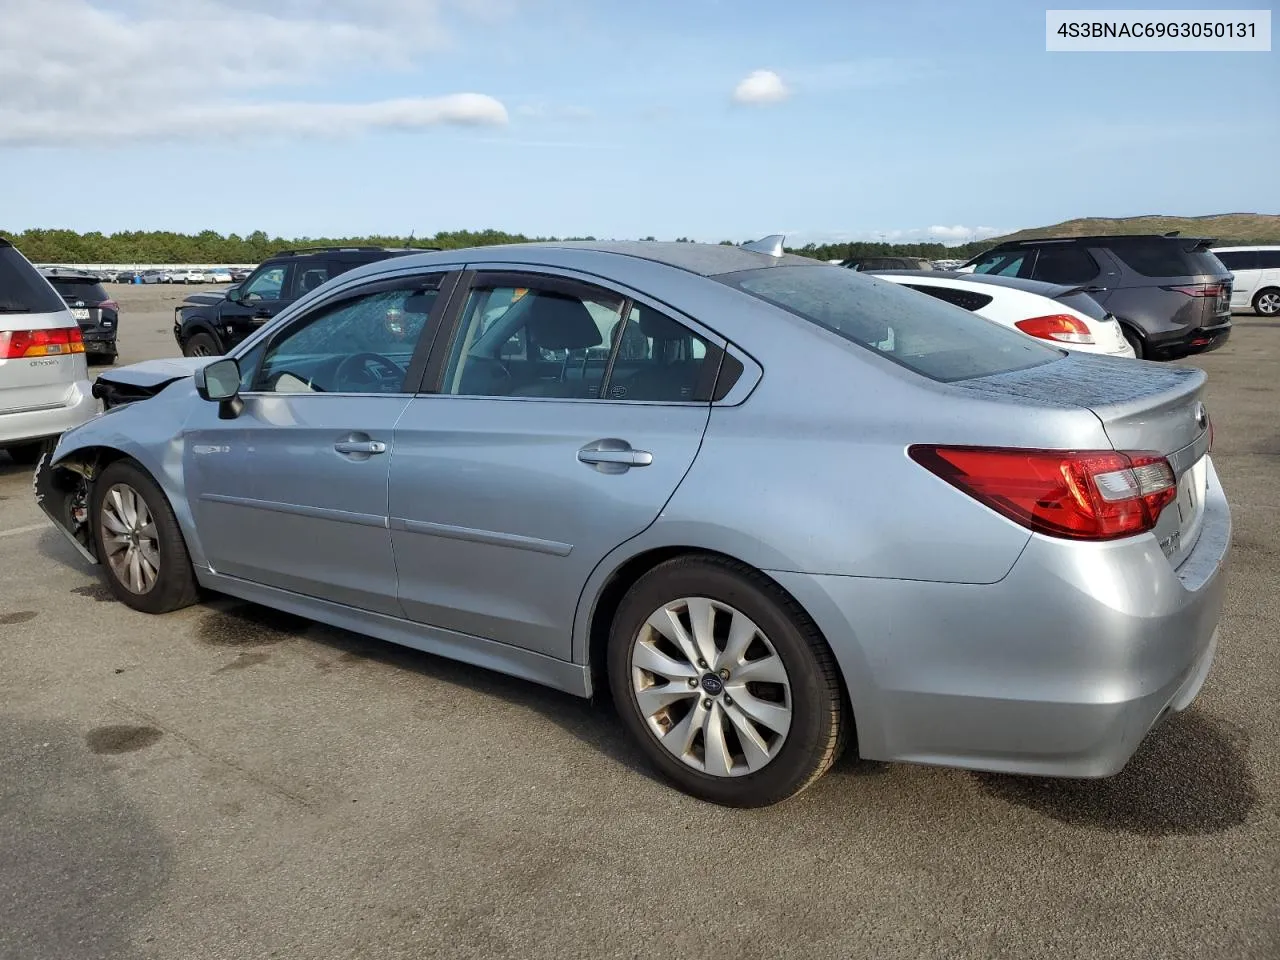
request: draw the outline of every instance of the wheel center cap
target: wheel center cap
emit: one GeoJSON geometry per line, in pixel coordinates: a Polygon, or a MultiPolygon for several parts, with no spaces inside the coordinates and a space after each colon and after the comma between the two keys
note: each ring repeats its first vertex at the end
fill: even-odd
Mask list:
{"type": "Polygon", "coordinates": [[[702,676],[700,682],[703,691],[710,696],[718,696],[724,691],[724,684],[721,678],[715,674],[709,673],[702,676]]]}

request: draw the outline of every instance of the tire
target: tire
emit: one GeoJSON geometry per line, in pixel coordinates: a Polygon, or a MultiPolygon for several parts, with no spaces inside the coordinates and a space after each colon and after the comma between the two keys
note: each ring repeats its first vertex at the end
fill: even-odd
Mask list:
{"type": "Polygon", "coordinates": [[[13,463],[20,465],[35,465],[41,453],[52,448],[55,444],[51,439],[34,441],[8,445],[5,449],[13,463]]]}
{"type": "Polygon", "coordinates": [[[193,334],[183,343],[183,355],[188,356],[219,356],[224,352],[220,344],[212,334],[201,331],[193,334]]]}
{"type": "Polygon", "coordinates": [[[1141,337],[1133,330],[1129,327],[1122,324],[1121,327],[1122,333],[1125,339],[1133,349],[1137,359],[1144,359],[1145,355],[1145,348],[1141,337]]]}
{"type": "Polygon", "coordinates": [[[190,605],[198,601],[199,591],[183,536],[166,497],[149,475],[132,460],[119,460],[106,467],[94,483],[91,500],[92,531],[97,552],[110,590],[117,599],[133,609],[152,614],[167,613],[190,605]],[[134,540],[139,546],[121,548],[119,541],[108,542],[109,535],[127,535],[131,532],[142,534],[134,540]],[[137,568],[128,562],[131,549],[136,553],[137,568]],[[130,521],[130,505],[141,525],[130,521]],[[148,568],[154,569],[154,576],[147,577],[148,568]],[[148,514],[152,523],[145,524],[148,514]]]}
{"type": "Polygon", "coordinates": [[[1280,288],[1266,288],[1257,293],[1252,302],[1252,307],[1255,315],[1271,318],[1280,316],[1280,288]]]}
{"type": "Polygon", "coordinates": [[[834,657],[812,621],[792,598],[762,574],[734,561],[709,557],[679,557],[661,564],[640,578],[625,595],[615,615],[608,644],[608,680],[621,719],[651,764],[679,790],[704,800],[732,807],[765,807],[792,797],[819,779],[837,759],[851,723],[834,657]],[[713,643],[714,663],[698,657],[689,610],[708,615],[712,629],[703,633],[704,641],[713,643]],[[674,611],[693,656],[687,656],[665,635],[676,632],[668,624],[660,634],[650,623],[674,611]],[[740,641],[741,655],[733,655],[729,646],[735,635],[752,639],[740,641]],[[755,733],[752,741],[739,727],[745,724],[755,733]],[[655,665],[660,673],[651,673],[639,664],[655,665]],[[723,747],[713,752],[707,745],[716,741],[723,747]],[[778,722],[789,708],[789,723],[778,722]],[[743,682],[748,670],[754,679],[743,682]]]}

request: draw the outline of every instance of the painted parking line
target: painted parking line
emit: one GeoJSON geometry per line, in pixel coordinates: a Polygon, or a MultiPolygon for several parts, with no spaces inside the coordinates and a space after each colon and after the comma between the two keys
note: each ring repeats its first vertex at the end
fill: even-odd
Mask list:
{"type": "Polygon", "coordinates": [[[15,528],[8,530],[0,531],[0,538],[20,535],[40,531],[48,528],[53,525],[47,521],[46,522],[15,528]]]}

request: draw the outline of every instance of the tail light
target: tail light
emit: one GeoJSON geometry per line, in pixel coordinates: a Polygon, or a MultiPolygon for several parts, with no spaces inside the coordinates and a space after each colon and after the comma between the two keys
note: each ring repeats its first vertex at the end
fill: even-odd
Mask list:
{"type": "Polygon", "coordinates": [[[64,328],[0,332],[0,359],[15,359],[63,355],[84,352],[84,346],[80,329],[76,327],[64,328]]]}
{"type": "Polygon", "coordinates": [[[109,310],[118,311],[119,307],[118,302],[113,299],[110,299],[103,301],[97,305],[100,310],[109,310]]]}
{"type": "Polygon", "coordinates": [[[1066,314],[1057,314],[1026,319],[1016,322],[1015,326],[1023,332],[1037,338],[1075,344],[1093,344],[1095,340],[1086,324],[1076,317],[1066,314]]]}
{"type": "Polygon", "coordinates": [[[1177,486],[1172,468],[1165,457],[1151,452],[1069,451],[915,445],[908,449],[909,456],[937,476],[1011,520],[1042,534],[1076,540],[1108,540],[1149,531],[1154,527],[1163,509],[1177,498],[1177,486]]]}
{"type": "Polygon", "coordinates": [[[1222,285],[1217,283],[1178,285],[1163,286],[1162,289],[1180,293],[1195,298],[1209,298],[1218,297],[1222,290],[1222,285]]]}

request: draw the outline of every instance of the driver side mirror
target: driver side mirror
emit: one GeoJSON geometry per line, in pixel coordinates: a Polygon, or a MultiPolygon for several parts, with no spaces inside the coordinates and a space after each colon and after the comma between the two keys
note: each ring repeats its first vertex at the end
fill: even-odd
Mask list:
{"type": "Polygon", "coordinates": [[[241,375],[238,363],[235,358],[221,358],[213,361],[195,372],[194,378],[196,390],[202,400],[219,403],[219,419],[236,419],[243,409],[243,401],[239,395],[241,375]]]}
{"type": "Polygon", "coordinates": [[[228,300],[232,302],[239,303],[241,299],[241,286],[238,284],[228,288],[225,295],[228,300]]]}

